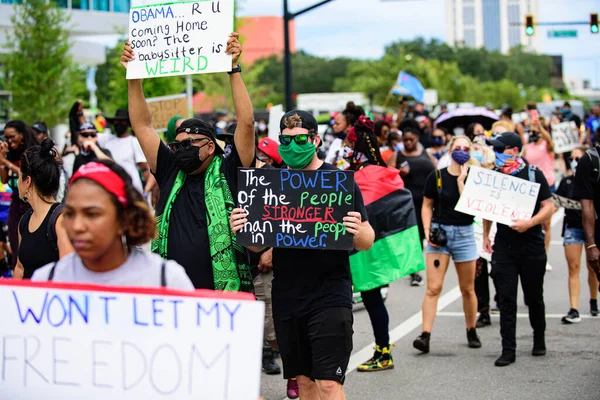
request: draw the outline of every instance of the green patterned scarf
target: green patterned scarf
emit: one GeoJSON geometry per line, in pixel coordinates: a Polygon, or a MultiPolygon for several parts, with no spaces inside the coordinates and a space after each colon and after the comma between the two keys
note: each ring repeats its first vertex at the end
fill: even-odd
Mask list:
{"type": "MultiPolygon", "coordinates": [[[[215,290],[238,291],[250,292],[252,288],[252,279],[244,248],[237,244],[229,224],[229,217],[235,205],[230,188],[224,175],[221,171],[222,157],[216,155],[205,173],[205,200],[207,212],[207,223],[210,251],[212,261],[215,290]]],[[[158,253],[162,258],[167,259],[169,225],[172,208],[175,200],[184,184],[187,175],[183,171],[179,171],[166,203],[163,213],[157,217],[157,237],[152,243],[152,251],[158,253]]]]}

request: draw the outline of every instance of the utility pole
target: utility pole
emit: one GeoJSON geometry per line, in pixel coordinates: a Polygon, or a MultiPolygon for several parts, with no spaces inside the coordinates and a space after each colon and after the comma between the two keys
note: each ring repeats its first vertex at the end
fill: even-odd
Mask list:
{"type": "Polygon", "coordinates": [[[293,107],[292,92],[293,94],[292,77],[291,52],[290,47],[290,39],[289,24],[296,17],[319,7],[334,0],[324,0],[311,6],[305,8],[295,13],[289,13],[288,0],[283,0],[284,39],[284,74],[285,96],[285,110],[290,111],[293,107]]]}

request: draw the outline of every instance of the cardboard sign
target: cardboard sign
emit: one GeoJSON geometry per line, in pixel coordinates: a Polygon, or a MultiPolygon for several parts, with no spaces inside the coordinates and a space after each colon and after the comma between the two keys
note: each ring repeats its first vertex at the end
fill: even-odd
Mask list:
{"type": "Polygon", "coordinates": [[[185,94],[171,96],[159,97],[147,99],[148,106],[150,110],[152,118],[152,124],[156,131],[157,132],[166,132],[169,120],[176,115],[180,115],[186,119],[188,114],[187,99],[185,94]]]}
{"type": "Polygon", "coordinates": [[[129,23],[129,38],[136,59],[129,63],[127,69],[127,79],[136,79],[230,71],[232,56],[225,54],[229,34],[233,31],[234,15],[234,0],[160,2],[156,0],[132,0],[129,23]]]}
{"type": "Polygon", "coordinates": [[[577,200],[570,199],[565,197],[554,194],[552,194],[552,200],[556,207],[559,208],[561,207],[566,209],[573,210],[580,210],[582,209],[581,202],[577,200]]]}
{"type": "Polygon", "coordinates": [[[0,280],[0,398],[29,400],[42,399],[102,400],[157,399],[238,399],[255,400],[259,398],[260,385],[264,306],[261,302],[252,301],[253,295],[204,291],[188,292],[159,289],[130,289],[83,285],[36,283],[25,281],[0,280]]]}
{"type": "Polygon", "coordinates": [[[571,121],[551,125],[552,136],[555,153],[562,153],[571,151],[580,146],[579,137],[579,133],[575,122],[571,121]]]}
{"type": "Polygon", "coordinates": [[[330,170],[320,170],[256,169],[240,168],[238,174],[238,206],[248,211],[248,221],[237,235],[237,243],[244,246],[261,246],[291,248],[339,250],[351,250],[353,246],[353,237],[346,230],[342,220],[349,212],[354,210],[354,175],[352,171],[330,170]]]}
{"type": "Polygon", "coordinates": [[[506,225],[511,225],[514,220],[525,220],[532,217],[540,188],[540,184],[483,168],[471,166],[469,170],[469,174],[462,194],[454,210],[506,225]]]}

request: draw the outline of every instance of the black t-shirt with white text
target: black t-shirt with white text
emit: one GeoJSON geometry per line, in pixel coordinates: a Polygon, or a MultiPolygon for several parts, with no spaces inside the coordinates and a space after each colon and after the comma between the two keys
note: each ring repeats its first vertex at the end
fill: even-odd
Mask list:
{"type": "MultiPolygon", "coordinates": [[[[273,248],[273,268],[274,276],[272,290],[274,317],[279,320],[298,318],[321,309],[333,307],[352,307],[352,284],[349,265],[349,251],[337,250],[305,249],[273,248]]],[[[355,182],[354,189],[354,210],[360,213],[363,221],[368,220],[367,213],[360,190],[355,182]]],[[[332,165],[325,163],[318,170],[339,170],[332,165]]]]}
{"type": "Polygon", "coordinates": [[[436,170],[430,173],[425,184],[424,197],[434,200],[433,213],[433,221],[444,225],[461,226],[467,226],[473,224],[475,217],[455,210],[456,205],[460,197],[458,185],[458,177],[450,174],[447,168],[440,169],[442,179],[441,208],[441,215],[439,215],[438,208],[440,207],[438,197],[436,179],[436,170]]]}
{"type": "MultiPolygon", "coordinates": [[[[188,175],[181,189],[172,206],[169,227],[167,252],[168,258],[176,261],[183,267],[196,289],[214,289],[213,267],[210,252],[208,232],[207,210],[205,200],[205,173],[197,175],[188,175]]],[[[160,198],[156,210],[156,215],[162,214],[179,170],[176,165],[174,152],[161,142],[158,152],[155,176],[160,189],[160,198]]],[[[234,199],[237,199],[237,169],[243,165],[236,151],[229,156],[223,159],[221,169],[225,176],[234,199]]]]}
{"type": "Polygon", "coordinates": [[[598,166],[592,162],[589,153],[586,153],[579,161],[577,167],[575,178],[575,197],[580,200],[592,200],[593,202],[597,218],[595,224],[595,243],[600,246],[600,219],[597,217],[600,216],[600,186],[598,166]]]}
{"type": "MultiPolygon", "coordinates": [[[[497,231],[494,242],[494,251],[507,251],[524,252],[532,256],[545,255],[544,236],[542,230],[541,223],[522,233],[520,233],[503,224],[497,224],[497,231]]],[[[544,175],[537,167],[535,170],[535,182],[540,183],[540,188],[532,216],[534,216],[539,212],[542,202],[551,198],[552,194],[549,185],[544,175]]],[[[517,178],[529,180],[529,170],[530,166],[527,166],[516,175],[517,178]]]]}

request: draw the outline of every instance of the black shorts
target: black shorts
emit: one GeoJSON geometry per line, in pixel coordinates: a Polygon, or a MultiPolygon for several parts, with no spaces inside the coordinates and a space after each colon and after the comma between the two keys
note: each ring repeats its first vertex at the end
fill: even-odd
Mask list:
{"type": "Polygon", "coordinates": [[[309,377],[313,380],[329,380],[344,383],[345,376],[353,346],[352,338],[353,332],[353,316],[351,308],[341,307],[334,307],[320,310],[302,317],[280,321],[275,319],[275,327],[278,345],[284,369],[284,379],[290,379],[300,375],[309,377]]]}

